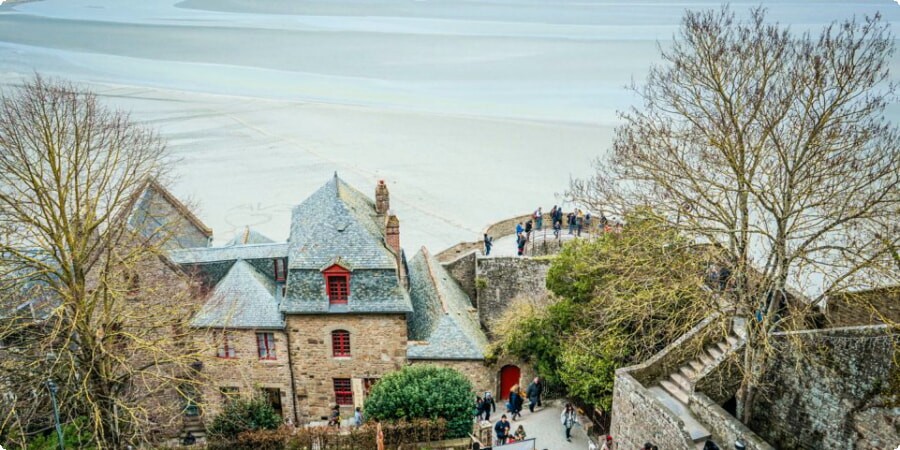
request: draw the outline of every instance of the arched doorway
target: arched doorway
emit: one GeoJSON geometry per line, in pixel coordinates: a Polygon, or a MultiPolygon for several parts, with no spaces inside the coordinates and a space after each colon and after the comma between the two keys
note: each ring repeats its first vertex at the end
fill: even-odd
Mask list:
{"type": "Polygon", "coordinates": [[[510,389],[514,386],[519,383],[521,374],[520,368],[514,365],[506,365],[501,368],[500,373],[500,387],[499,398],[504,400],[508,399],[510,389]]]}

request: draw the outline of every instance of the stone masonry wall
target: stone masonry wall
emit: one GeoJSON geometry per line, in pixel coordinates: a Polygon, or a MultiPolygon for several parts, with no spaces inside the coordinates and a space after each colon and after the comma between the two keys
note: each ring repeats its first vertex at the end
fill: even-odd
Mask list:
{"type": "Polygon", "coordinates": [[[222,344],[222,331],[198,332],[198,338],[204,340],[210,354],[203,362],[203,374],[211,379],[211,383],[204,387],[202,394],[203,412],[209,425],[209,419],[221,411],[226,400],[222,392],[223,388],[237,389],[238,395],[245,398],[258,394],[262,389],[271,388],[280,390],[282,410],[285,420],[294,421],[294,405],[292,401],[292,389],[285,334],[281,331],[259,330],[260,333],[269,332],[274,333],[276,360],[260,360],[258,354],[256,330],[228,330],[229,344],[235,348],[235,359],[220,358],[216,357],[216,348],[222,344]]]}
{"type": "Polygon", "coordinates": [[[467,295],[472,302],[474,307],[478,307],[475,303],[477,299],[477,295],[475,282],[476,270],[476,252],[472,252],[455,260],[443,264],[444,267],[467,295]]]}
{"type": "Polygon", "coordinates": [[[758,396],[753,408],[755,412],[749,426],[770,443],[782,449],[814,449],[835,448],[878,449],[895,448],[900,442],[900,408],[896,404],[897,359],[894,352],[900,341],[900,334],[886,326],[867,326],[775,334],[776,357],[767,373],[766,384],[769,388],[758,396]],[[798,340],[805,345],[805,352],[809,357],[801,360],[801,353],[790,346],[798,340]]]}
{"type": "Polygon", "coordinates": [[[512,300],[519,296],[528,296],[538,299],[547,296],[546,277],[552,260],[548,258],[498,257],[494,258],[476,258],[476,280],[483,280],[485,286],[477,291],[477,299],[479,318],[489,335],[492,329],[492,322],[500,317],[512,300]]]}
{"type": "Polygon", "coordinates": [[[616,373],[613,397],[613,411],[610,434],[618,440],[618,449],[640,449],[645,442],[650,442],[665,450],[696,450],[695,446],[689,435],[683,429],[682,422],[624,369],[619,369],[616,373]]]}
{"type": "MultiPolygon", "coordinates": [[[[295,389],[301,422],[326,420],[332,406],[335,402],[333,379],[338,378],[362,379],[380,378],[386,373],[401,369],[406,363],[407,328],[405,316],[401,314],[343,314],[339,315],[290,315],[286,317],[286,325],[291,342],[291,359],[294,367],[295,389]],[[341,329],[350,332],[351,357],[334,358],[330,332],[341,329]]],[[[342,407],[342,416],[352,416],[353,406],[342,407]]],[[[360,393],[354,391],[354,402],[361,405],[360,393]]]]}
{"type": "Polygon", "coordinates": [[[835,327],[860,326],[890,323],[900,323],[900,286],[892,286],[887,288],[875,289],[859,292],[838,294],[828,299],[826,316],[830,326],[835,327]]]}
{"type": "Polygon", "coordinates": [[[444,368],[451,368],[460,372],[466,376],[472,384],[476,393],[483,393],[487,391],[495,392],[494,385],[495,384],[494,375],[491,368],[487,366],[481,361],[451,360],[412,360],[409,364],[428,364],[444,368]]]}

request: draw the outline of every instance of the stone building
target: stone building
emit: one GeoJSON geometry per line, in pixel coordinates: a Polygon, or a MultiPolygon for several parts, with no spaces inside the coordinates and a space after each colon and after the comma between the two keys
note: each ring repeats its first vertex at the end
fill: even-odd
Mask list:
{"type": "MultiPolygon", "coordinates": [[[[400,244],[400,221],[390,210],[389,191],[382,181],[376,187],[374,201],[336,176],[293,209],[288,241],[279,243],[248,229],[221,247],[198,246],[171,250],[169,258],[182,269],[199,276],[205,286],[204,303],[190,324],[211,349],[201,371],[212,382],[200,393],[204,414],[213,415],[233,396],[262,392],[283,416],[294,423],[326,421],[332,405],[340,405],[343,415],[350,415],[355,406],[361,406],[371,386],[383,375],[412,363],[429,363],[458,369],[468,376],[478,390],[493,390],[495,373],[484,362],[487,342],[471,300],[447,272],[424,248],[409,262],[400,244]]],[[[181,240],[201,244],[203,235],[195,232],[181,240]]]]}

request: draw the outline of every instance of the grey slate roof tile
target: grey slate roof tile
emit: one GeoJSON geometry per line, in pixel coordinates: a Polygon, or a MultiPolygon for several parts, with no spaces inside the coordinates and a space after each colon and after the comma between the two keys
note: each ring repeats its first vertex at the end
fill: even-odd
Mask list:
{"type": "Polygon", "coordinates": [[[335,175],[335,177],[293,209],[289,242],[289,269],[322,269],[338,255],[355,268],[368,269],[396,269],[396,258],[383,242],[383,232],[374,208],[374,204],[370,199],[335,175]]]}
{"type": "Polygon", "coordinates": [[[191,322],[192,327],[250,328],[283,329],[284,321],[275,296],[276,285],[270,278],[258,272],[247,261],[239,260],[234,263],[229,271],[215,287],[204,305],[191,322]]]}
{"type": "Polygon", "coordinates": [[[276,243],[275,241],[260,233],[246,226],[243,230],[238,233],[229,241],[223,246],[228,247],[243,245],[262,244],[276,243]]]}
{"type": "Polygon", "coordinates": [[[471,303],[468,297],[450,276],[446,269],[423,248],[412,260],[409,265],[410,277],[410,293],[414,311],[408,318],[408,334],[411,341],[407,350],[407,359],[430,359],[445,360],[452,359],[477,360],[484,359],[484,351],[488,345],[488,341],[475,314],[471,309],[471,303]]]}
{"type": "Polygon", "coordinates": [[[266,243],[262,244],[239,245],[224,247],[206,247],[176,250],[169,252],[169,256],[172,261],[179,264],[198,264],[243,259],[258,259],[286,257],[288,253],[288,243],[266,243]]]}

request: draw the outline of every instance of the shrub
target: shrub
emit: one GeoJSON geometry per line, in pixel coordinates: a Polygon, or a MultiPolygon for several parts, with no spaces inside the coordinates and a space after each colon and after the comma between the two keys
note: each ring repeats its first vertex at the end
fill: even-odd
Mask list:
{"type": "MultiPolygon", "coordinates": [[[[93,444],[94,437],[89,426],[87,424],[87,418],[82,415],[73,421],[62,425],[63,437],[65,448],[93,449],[97,448],[93,444]]],[[[59,441],[56,433],[55,428],[51,428],[47,434],[38,436],[28,441],[27,446],[27,450],[57,450],[59,447],[59,441]]]]}
{"type": "Polygon", "coordinates": [[[264,398],[260,396],[248,400],[238,399],[229,403],[221,413],[215,417],[208,430],[210,437],[226,439],[234,439],[241,433],[249,431],[277,429],[283,421],[264,398]]]}
{"type": "Polygon", "coordinates": [[[447,438],[463,437],[472,431],[472,419],[471,412],[474,396],[473,387],[467,378],[456,370],[428,365],[412,365],[387,375],[375,385],[365,403],[366,413],[370,418],[384,422],[411,421],[418,419],[437,419],[442,418],[447,421],[447,438]]]}

